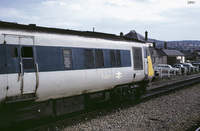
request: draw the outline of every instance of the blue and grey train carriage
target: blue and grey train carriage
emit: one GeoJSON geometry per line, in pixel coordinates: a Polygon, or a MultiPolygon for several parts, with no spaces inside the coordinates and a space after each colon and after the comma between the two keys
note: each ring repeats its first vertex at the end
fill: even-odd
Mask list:
{"type": "Polygon", "coordinates": [[[123,100],[134,96],[139,97],[145,90],[148,83],[154,75],[150,56],[149,57],[148,48],[146,44],[142,42],[110,34],[84,31],[77,31],[51,28],[39,27],[33,24],[27,25],[15,24],[17,23],[0,22],[0,107],[0,112],[4,117],[14,115],[14,117],[9,117],[9,120],[0,118],[2,122],[11,121],[17,121],[42,118],[50,116],[56,116],[78,111],[84,109],[86,104],[95,102],[111,100],[123,100]]]}

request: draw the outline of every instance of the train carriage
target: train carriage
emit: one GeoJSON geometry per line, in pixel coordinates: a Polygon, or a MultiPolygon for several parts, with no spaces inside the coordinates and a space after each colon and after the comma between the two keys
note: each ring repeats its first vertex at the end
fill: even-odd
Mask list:
{"type": "Polygon", "coordinates": [[[137,94],[141,95],[148,83],[153,78],[153,72],[151,60],[148,52],[148,48],[146,44],[142,42],[110,34],[67,30],[51,28],[40,27],[33,25],[22,25],[14,23],[0,22],[0,106],[0,113],[3,113],[7,106],[15,105],[16,109],[10,109],[11,113],[17,110],[25,110],[18,114],[14,119],[23,120],[31,118],[39,118],[54,115],[61,115],[84,109],[86,103],[102,101],[113,99],[125,99],[137,94]]]}

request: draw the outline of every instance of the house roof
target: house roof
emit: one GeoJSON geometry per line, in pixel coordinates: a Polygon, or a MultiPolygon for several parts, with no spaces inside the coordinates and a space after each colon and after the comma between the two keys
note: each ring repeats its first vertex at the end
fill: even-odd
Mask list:
{"type": "Polygon", "coordinates": [[[129,38],[140,41],[144,42],[153,42],[148,40],[146,41],[145,38],[145,37],[138,33],[134,30],[131,30],[128,34],[124,35],[125,38],[129,38]]]}
{"type": "Polygon", "coordinates": [[[168,56],[183,56],[185,55],[178,50],[175,50],[163,49],[164,53],[168,56]]]}
{"type": "Polygon", "coordinates": [[[156,49],[156,51],[159,55],[160,56],[166,56],[166,55],[163,51],[162,49],[156,49]]]}
{"type": "Polygon", "coordinates": [[[158,49],[156,50],[160,57],[161,56],[184,56],[184,54],[177,50],[163,49],[158,49]]]}
{"type": "Polygon", "coordinates": [[[200,55],[200,50],[196,50],[190,55],[200,55]]]}
{"type": "Polygon", "coordinates": [[[186,56],[190,56],[192,54],[188,51],[182,51],[182,53],[186,56]]]}

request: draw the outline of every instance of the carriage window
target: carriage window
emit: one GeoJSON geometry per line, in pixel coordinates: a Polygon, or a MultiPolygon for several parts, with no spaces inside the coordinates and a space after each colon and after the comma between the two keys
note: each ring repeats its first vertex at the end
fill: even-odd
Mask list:
{"type": "Polygon", "coordinates": [[[133,49],[133,53],[134,57],[133,55],[134,61],[134,69],[137,70],[142,70],[143,68],[142,55],[142,48],[138,47],[134,47],[133,49]]]}
{"type": "Polygon", "coordinates": [[[146,57],[149,56],[149,51],[147,47],[144,47],[144,58],[148,58],[146,57]]]}
{"type": "Polygon", "coordinates": [[[95,65],[97,68],[101,68],[104,67],[104,62],[103,55],[103,51],[101,50],[95,50],[95,65]]]}
{"type": "Polygon", "coordinates": [[[21,53],[23,65],[24,70],[25,69],[34,69],[34,65],[33,54],[33,48],[31,47],[22,47],[21,49],[21,53]]]}
{"type": "Polygon", "coordinates": [[[10,50],[11,52],[11,57],[13,58],[17,58],[18,56],[18,51],[17,47],[13,46],[12,45],[10,50]]]}
{"type": "Polygon", "coordinates": [[[121,65],[121,54],[119,50],[117,50],[116,53],[116,63],[119,68],[121,65]]]}
{"type": "Polygon", "coordinates": [[[21,51],[22,55],[22,57],[24,57],[28,58],[33,57],[33,51],[32,47],[22,47],[21,51]]]}
{"type": "Polygon", "coordinates": [[[83,51],[84,55],[84,64],[85,68],[93,68],[94,66],[94,61],[93,50],[91,49],[84,49],[84,53],[83,51]]]}
{"type": "Polygon", "coordinates": [[[147,58],[147,54],[148,56],[147,52],[147,48],[146,47],[143,48],[144,50],[143,49],[144,53],[144,58],[147,58]]]}
{"type": "Polygon", "coordinates": [[[115,67],[115,54],[114,50],[110,50],[110,65],[111,67],[115,67]]]}
{"type": "Polygon", "coordinates": [[[70,49],[63,49],[63,53],[64,63],[64,67],[65,69],[70,68],[72,68],[72,54],[70,49]]]}

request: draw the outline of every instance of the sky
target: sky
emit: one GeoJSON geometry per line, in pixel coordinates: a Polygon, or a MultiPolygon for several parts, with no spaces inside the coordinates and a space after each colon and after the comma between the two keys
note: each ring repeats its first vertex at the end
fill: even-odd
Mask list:
{"type": "Polygon", "coordinates": [[[114,34],[119,35],[121,31],[123,34],[127,34],[130,30],[134,30],[140,34],[144,36],[146,30],[148,32],[148,36],[154,39],[166,41],[179,40],[200,40],[200,0],[191,0],[193,1],[185,0],[0,0],[0,21],[13,22],[20,24],[35,24],[39,26],[58,28],[74,30],[87,31],[93,31],[93,27],[96,32],[100,32],[114,34]]]}

